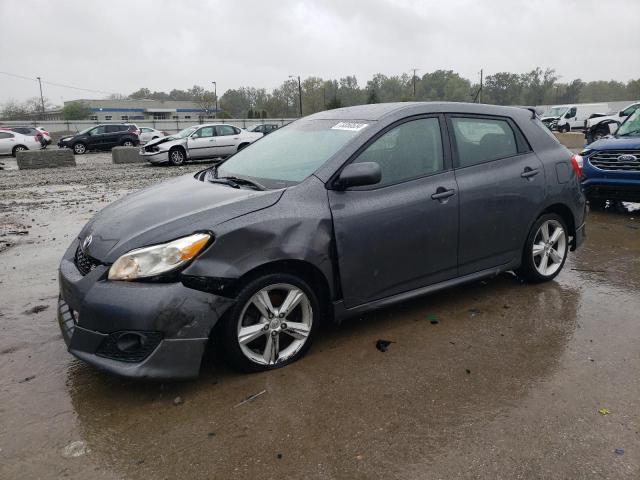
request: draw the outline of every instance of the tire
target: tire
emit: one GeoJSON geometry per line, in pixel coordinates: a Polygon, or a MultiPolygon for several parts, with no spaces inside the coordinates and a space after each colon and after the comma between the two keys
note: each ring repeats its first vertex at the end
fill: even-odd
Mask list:
{"type": "Polygon", "coordinates": [[[233,307],[223,317],[219,333],[226,360],[234,368],[244,372],[256,372],[280,368],[296,361],[306,354],[319,327],[321,316],[317,295],[305,281],[291,274],[279,274],[273,273],[256,278],[242,288],[233,307]],[[287,313],[278,311],[286,301],[295,301],[293,308],[287,313]],[[244,334],[244,341],[240,340],[244,334]]]}
{"type": "Polygon", "coordinates": [[[87,149],[86,145],[81,142],[77,142],[79,143],[75,143],[72,147],[74,154],[79,155],[86,153],[87,149]]]}
{"type": "Polygon", "coordinates": [[[568,229],[563,218],[555,213],[541,215],[534,224],[525,242],[523,249],[521,267],[516,271],[517,275],[529,282],[538,283],[549,281],[556,277],[562,269],[565,263],[569,249],[568,229]]]}
{"type": "Polygon", "coordinates": [[[169,151],[169,163],[174,166],[179,166],[185,163],[186,157],[184,150],[180,148],[174,148],[169,151]]]}
{"type": "Polygon", "coordinates": [[[570,131],[570,127],[567,125],[565,126],[560,126],[558,129],[559,133],[568,133],[570,131]]]}
{"type": "Polygon", "coordinates": [[[12,150],[12,155],[13,157],[17,157],[17,153],[21,151],[25,151],[29,149],[26,146],[22,145],[16,145],[12,150]]]}
{"type": "Polygon", "coordinates": [[[135,146],[133,141],[129,139],[125,139],[121,144],[121,146],[131,147],[135,146]]]}

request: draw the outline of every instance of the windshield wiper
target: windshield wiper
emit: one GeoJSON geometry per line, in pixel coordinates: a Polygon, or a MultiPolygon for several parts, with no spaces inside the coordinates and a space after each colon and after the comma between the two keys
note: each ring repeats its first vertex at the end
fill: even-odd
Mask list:
{"type": "Polygon", "coordinates": [[[239,189],[240,185],[236,182],[231,179],[225,178],[212,178],[208,179],[209,184],[210,183],[222,184],[230,186],[234,188],[239,189]]]}
{"type": "Polygon", "coordinates": [[[254,188],[257,190],[266,190],[267,188],[259,183],[254,181],[239,177],[233,176],[226,176],[222,177],[215,177],[218,179],[223,180],[227,180],[233,182],[237,184],[244,185],[254,188]]]}

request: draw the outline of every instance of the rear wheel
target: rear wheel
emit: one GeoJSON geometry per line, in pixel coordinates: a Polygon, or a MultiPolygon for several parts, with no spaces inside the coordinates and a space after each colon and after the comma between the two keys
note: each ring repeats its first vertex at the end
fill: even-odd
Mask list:
{"type": "Polygon", "coordinates": [[[559,215],[551,213],[543,215],[535,222],[527,238],[523,251],[522,264],[516,273],[528,281],[536,283],[549,281],[559,274],[565,263],[569,248],[568,230],[565,221],[559,215]]]}
{"type": "Polygon", "coordinates": [[[133,141],[129,139],[127,139],[123,141],[121,145],[127,147],[133,147],[134,145],[133,141]]]}
{"type": "Polygon", "coordinates": [[[293,275],[287,274],[267,274],[248,283],[239,294],[233,308],[227,312],[221,327],[221,334],[226,358],[232,366],[242,371],[253,372],[274,369],[290,364],[305,355],[309,348],[320,321],[320,309],[316,295],[305,281],[293,275]]]}
{"type": "Polygon", "coordinates": [[[170,150],[169,155],[169,161],[171,165],[177,166],[181,165],[185,162],[186,158],[184,150],[180,148],[175,148],[170,150]]]}
{"type": "Polygon", "coordinates": [[[75,154],[81,155],[85,153],[87,149],[85,144],[80,142],[77,143],[72,146],[74,147],[72,147],[75,154]]]}
{"type": "Polygon", "coordinates": [[[16,157],[18,152],[28,150],[26,146],[20,145],[18,145],[14,147],[12,151],[12,156],[15,157],[16,157]]]}

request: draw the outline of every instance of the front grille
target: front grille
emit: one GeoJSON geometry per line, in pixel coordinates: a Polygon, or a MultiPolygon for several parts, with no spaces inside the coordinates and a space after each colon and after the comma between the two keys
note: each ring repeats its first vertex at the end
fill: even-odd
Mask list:
{"type": "Polygon", "coordinates": [[[640,172],[640,150],[607,150],[603,151],[598,151],[589,157],[589,163],[595,167],[602,170],[617,171],[627,171],[640,172]],[[626,155],[635,157],[637,159],[629,158],[624,158],[626,155]],[[624,157],[621,159],[618,157],[624,157]]]}
{"type": "Polygon", "coordinates": [[[107,358],[120,361],[133,363],[142,361],[152,353],[161,341],[163,337],[161,332],[116,332],[111,334],[103,340],[95,355],[107,358]],[[121,338],[126,335],[134,335],[140,338],[140,343],[130,348],[123,349],[118,344],[121,338]]]}
{"type": "Polygon", "coordinates": [[[86,254],[78,247],[75,254],[74,258],[74,262],[76,266],[82,275],[86,275],[94,269],[100,265],[102,265],[102,263],[90,256],[86,254]]]}

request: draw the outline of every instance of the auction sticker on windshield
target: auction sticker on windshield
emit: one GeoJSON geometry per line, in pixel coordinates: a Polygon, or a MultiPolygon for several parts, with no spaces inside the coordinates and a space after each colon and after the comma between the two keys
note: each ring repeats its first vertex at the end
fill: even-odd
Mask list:
{"type": "Polygon", "coordinates": [[[355,131],[359,131],[363,129],[369,125],[365,123],[345,122],[341,122],[331,127],[331,129],[340,130],[355,131]]]}

